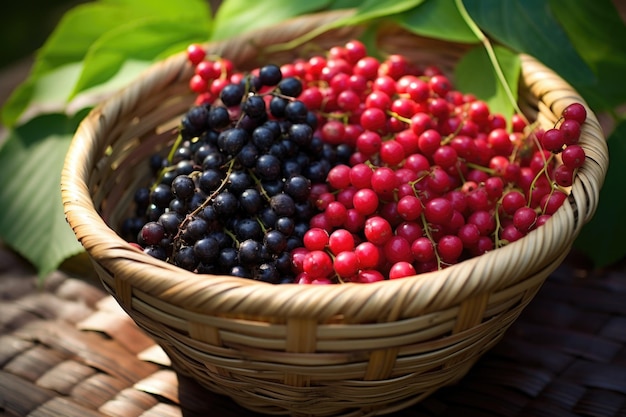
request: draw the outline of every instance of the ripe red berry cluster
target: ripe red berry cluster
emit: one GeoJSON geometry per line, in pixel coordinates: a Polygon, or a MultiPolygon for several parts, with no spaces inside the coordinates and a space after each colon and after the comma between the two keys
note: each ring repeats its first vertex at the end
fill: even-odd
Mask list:
{"type": "MultiPolygon", "coordinates": [[[[404,277],[444,268],[518,240],[545,222],[567,199],[567,190],[585,159],[585,152],[578,142],[587,115],[584,105],[575,103],[567,107],[553,128],[544,130],[530,124],[518,113],[509,120],[490,111],[487,103],[455,89],[450,79],[436,66],[417,67],[401,55],[391,55],[384,59],[369,56],[363,43],[354,40],[329,49],[326,54],[296,60],[280,67],[283,76],[301,79],[303,89],[296,98],[319,117],[315,134],[328,144],[348,144],[353,150],[349,163],[340,163],[330,169],[326,182],[312,184],[310,198],[317,211],[312,217],[300,247],[291,251],[292,264],[299,283],[371,282],[404,277]]],[[[242,77],[226,59],[209,60],[199,46],[191,45],[187,54],[196,70],[189,87],[198,94],[198,103],[210,103],[218,96],[221,87],[242,77]]]]}

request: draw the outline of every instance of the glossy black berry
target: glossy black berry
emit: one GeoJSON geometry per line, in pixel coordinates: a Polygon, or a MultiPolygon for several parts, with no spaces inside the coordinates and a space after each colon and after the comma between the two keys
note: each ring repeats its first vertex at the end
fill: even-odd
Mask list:
{"type": "Polygon", "coordinates": [[[224,87],[220,93],[220,98],[224,105],[228,107],[234,106],[240,104],[243,98],[245,92],[245,88],[240,84],[236,84],[228,84],[224,87]]]}
{"type": "Polygon", "coordinates": [[[302,92],[303,87],[302,82],[298,79],[294,77],[286,77],[281,80],[278,84],[278,88],[281,94],[291,97],[298,97],[302,92]]]}
{"type": "Polygon", "coordinates": [[[259,79],[262,85],[267,86],[275,86],[280,82],[282,78],[282,74],[281,70],[279,66],[274,64],[268,64],[261,67],[259,71],[259,79]]]}
{"type": "Polygon", "coordinates": [[[178,175],[173,181],[171,186],[173,194],[178,198],[182,200],[186,200],[191,198],[194,194],[195,186],[194,182],[189,176],[185,175],[178,175]]]}
{"type": "Polygon", "coordinates": [[[211,128],[219,130],[227,127],[230,123],[230,116],[228,111],[225,107],[221,106],[215,106],[210,109],[208,116],[208,123],[211,128]]]}
{"type": "Polygon", "coordinates": [[[220,251],[219,243],[215,238],[211,237],[207,237],[196,241],[193,246],[194,254],[199,261],[208,263],[212,262],[218,258],[220,251]]]}

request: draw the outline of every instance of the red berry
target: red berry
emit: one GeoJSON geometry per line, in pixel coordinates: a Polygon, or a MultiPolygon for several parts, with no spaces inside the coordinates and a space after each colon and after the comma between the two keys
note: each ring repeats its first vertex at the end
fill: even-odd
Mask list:
{"type": "Polygon", "coordinates": [[[575,120],[582,125],[586,119],[587,115],[586,108],[580,103],[572,103],[565,108],[562,113],[563,118],[567,120],[575,120]]]}
{"type": "Polygon", "coordinates": [[[403,261],[393,264],[389,271],[389,279],[396,279],[403,278],[415,275],[416,273],[415,269],[411,263],[403,261]]]}
{"type": "Polygon", "coordinates": [[[546,214],[550,215],[555,213],[561,206],[567,198],[567,194],[559,190],[554,190],[553,192],[548,194],[542,198],[540,207],[541,207],[543,214],[546,214]]]}
{"type": "Polygon", "coordinates": [[[350,172],[351,168],[347,165],[343,164],[339,164],[331,168],[327,176],[328,184],[332,187],[337,190],[342,190],[347,188],[351,185],[350,178],[350,172]]]}
{"type": "Polygon", "coordinates": [[[361,41],[357,40],[350,40],[345,45],[345,58],[353,65],[359,60],[365,57],[367,53],[365,45],[361,41]]]}
{"type": "Polygon", "coordinates": [[[420,150],[424,155],[429,156],[433,154],[440,146],[441,142],[441,134],[437,130],[433,129],[429,129],[419,135],[418,140],[418,145],[420,150]]]}
{"type": "Polygon", "coordinates": [[[489,144],[494,151],[496,155],[501,155],[506,156],[510,155],[513,149],[513,143],[511,142],[509,133],[503,128],[498,128],[491,131],[488,135],[487,140],[489,144]]]}
{"type": "Polygon", "coordinates": [[[541,139],[541,144],[544,149],[551,152],[560,152],[565,144],[565,138],[563,133],[561,130],[554,128],[545,131],[541,139]]]}
{"type": "Polygon", "coordinates": [[[205,79],[201,76],[197,74],[194,74],[191,78],[189,82],[189,87],[191,91],[198,94],[206,92],[209,87],[209,85],[205,79]]]}
{"type": "Polygon", "coordinates": [[[424,214],[426,219],[429,223],[440,224],[444,224],[448,222],[452,219],[453,211],[452,203],[448,200],[444,198],[434,198],[426,202],[424,209],[424,214]]]}
{"type": "Polygon", "coordinates": [[[581,167],[584,163],[586,157],[584,149],[578,145],[569,145],[563,150],[561,155],[563,164],[567,166],[572,169],[581,167]]]}
{"type": "Polygon", "coordinates": [[[384,111],[379,108],[371,107],[373,108],[366,108],[363,112],[360,117],[360,123],[363,128],[367,130],[375,131],[379,131],[383,130],[386,126],[387,121],[387,117],[384,111]]]}
{"type": "Polygon", "coordinates": [[[371,130],[366,130],[359,135],[356,140],[356,147],[358,151],[364,154],[369,156],[373,155],[379,151],[382,145],[382,138],[378,133],[371,130]]]}
{"type": "Polygon", "coordinates": [[[419,262],[428,262],[435,259],[435,252],[433,244],[429,238],[425,237],[420,237],[413,242],[411,246],[411,250],[415,259],[419,262]]]}
{"type": "Polygon", "coordinates": [[[393,139],[381,143],[380,154],[381,161],[389,166],[393,167],[398,165],[405,159],[405,155],[404,148],[400,143],[393,139]]]}
{"type": "Polygon", "coordinates": [[[357,245],[354,251],[357,256],[359,260],[359,264],[362,269],[373,269],[377,267],[380,261],[380,251],[378,247],[370,242],[366,241],[357,245]]]}
{"type": "Polygon", "coordinates": [[[432,155],[434,163],[440,166],[445,169],[454,166],[458,160],[458,155],[456,150],[452,146],[448,145],[443,145],[434,151],[436,152],[432,155]]]}
{"type": "Polygon", "coordinates": [[[207,61],[202,61],[197,64],[195,70],[195,74],[199,75],[207,82],[219,77],[221,75],[215,69],[213,62],[207,61]]]}
{"type": "Polygon", "coordinates": [[[326,278],[331,275],[334,269],[333,266],[333,262],[330,256],[325,251],[319,250],[314,250],[305,255],[303,262],[303,270],[311,279],[326,278]]]}
{"type": "Polygon", "coordinates": [[[357,61],[353,68],[353,73],[355,74],[364,76],[366,79],[371,80],[375,79],[378,74],[378,70],[381,63],[374,57],[366,56],[357,61]]]}
{"type": "Polygon", "coordinates": [[[527,123],[524,117],[519,114],[514,114],[511,119],[512,131],[515,132],[523,132],[527,125],[527,123]]]}
{"type": "Polygon", "coordinates": [[[357,255],[352,251],[344,251],[337,254],[333,262],[333,267],[336,273],[341,277],[351,277],[357,274],[359,270],[359,261],[357,255]]]}
{"type": "Polygon", "coordinates": [[[327,231],[323,229],[319,228],[311,228],[304,233],[303,240],[304,247],[310,251],[319,250],[324,250],[328,244],[329,240],[329,235],[327,231]]]}
{"type": "Polygon", "coordinates": [[[404,261],[409,262],[413,260],[413,257],[411,251],[411,245],[409,241],[403,237],[395,235],[389,238],[385,243],[383,247],[383,252],[387,261],[393,263],[404,261]]]}
{"type": "Polygon", "coordinates": [[[188,60],[191,64],[196,65],[203,61],[206,56],[206,52],[202,45],[194,43],[188,46],[186,51],[188,60]]]}
{"type": "Polygon", "coordinates": [[[340,144],[344,142],[345,128],[344,123],[338,120],[329,120],[322,126],[320,130],[322,139],[327,143],[335,145],[340,144]]]}
{"type": "Polygon", "coordinates": [[[374,191],[380,196],[386,199],[393,197],[393,192],[396,188],[398,184],[397,179],[394,170],[388,167],[380,167],[375,169],[372,175],[371,180],[371,186],[374,191]]]}
{"type": "Polygon", "coordinates": [[[480,236],[481,236],[480,231],[476,225],[472,223],[467,223],[462,226],[458,229],[457,235],[461,240],[465,248],[474,248],[478,243],[480,236]]]}
{"type": "Polygon", "coordinates": [[[437,246],[437,250],[443,262],[450,264],[456,263],[461,255],[463,250],[463,244],[461,240],[458,236],[454,235],[445,235],[438,241],[437,246]]]}
{"type": "Polygon", "coordinates": [[[331,233],[328,239],[328,248],[332,253],[336,255],[341,252],[348,251],[353,251],[355,246],[354,236],[348,231],[344,229],[337,229],[331,233]]]}
{"type": "Polygon", "coordinates": [[[396,93],[396,84],[394,79],[388,75],[382,74],[379,71],[379,76],[375,79],[372,85],[372,91],[381,91],[385,93],[390,97],[394,96],[396,93]]]}
{"type": "Polygon", "coordinates": [[[397,209],[398,213],[403,219],[408,221],[418,219],[422,212],[422,204],[420,199],[415,196],[408,195],[403,197],[398,201],[397,205],[397,209]]]}
{"type": "Polygon", "coordinates": [[[352,208],[347,210],[346,216],[346,220],[344,222],[343,227],[347,230],[353,233],[357,233],[363,230],[365,220],[365,216],[356,210],[357,209],[352,208]]]}
{"type": "Polygon", "coordinates": [[[496,223],[493,215],[487,211],[482,210],[480,211],[476,211],[470,214],[467,219],[467,223],[475,224],[478,228],[482,236],[488,236],[495,231],[496,223]]]}
{"type": "Polygon", "coordinates": [[[513,224],[518,230],[524,234],[531,230],[534,226],[537,218],[537,214],[535,210],[529,207],[525,206],[520,208],[514,213],[513,218],[513,224]]]}
{"type": "Polygon", "coordinates": [[[419,153],[415,153],[408,156],[405,160],[403,166],[411,170],[419,175],[423,174],[425,172],[429,171],[430,167],[430,164],[427,158],[423,155],[419,153]]]}
{"type": "Polygon", "coordinates": [[[468,115],[472,121],[480,125],[483,125],[489,122],[490,110],[486,102],[477,100],[470,103],[468,111],[468,115]]]}
{"type": "Polygon", "coordinates": [[[581,131],[581,126],[579,122],[573,119],[565,119],[558,128],[563,133],[565,145],[572,145],[578,143],[580,137],[581,131]]]}
{"type": "Polygon", "coordinates": [[[416,239],[423,236],[423,230],[419,223],[411,221],[405,221],[396,226],[395,232],[397,236],[401,236],[408,240],[411,243],[416,239]]]}
{"type": "Polygon", "coordinates": [[[433,93],[441,97],[445,97],[447,93],[452,90],[452,85],[450,81],[446,76],[442,75],[435,75],[429,79],[428,83],[433,93]]]}
{"type": "Polygon", "coordinates": [[[502,199],[501,205],[505,212],[510,215],[513,215],[517,209],[526,205],[526,198],[521,192],[513,190],[515,191],[510,191],[505,194],[502,199]]]}
{"type": "Polygon", "coordinates": [[[305,88],[299,96],[298,99],[304,103],[309,110],[320,109],[324,100],[324,96],[320,90],[317,86],[310,86],[312,87],[305,88]]]}
{"type": "Polygon", "coordinates": [[[341,202],[333,201],[328,204],[324,213],[330,223],[332,227],[337,227],[343,225],[347,217],[347,209],[341,202]]]}
{"type": "Polygon", "coordinates": [[[568,187],[573,184],[574,176],[574,169],[564,164],[559,166],[555,169],[553,174],[555,182],[559,185],[563,187],[568,187]]]}
{"type": "Polygon", "coordinates": [[[359,272],[357,278],[357,282],[362,283],[370,283],[377,282],[385,280],[385,279],[382,273],[378,271],[373,269],[363,270],[359,272]]]}
{"type": "Polygon", "coordinates": [[[511,243],[520,239],[527,234],[521,231],[513,224],[508,225],[503,227],[500,233],[500,239],[501,239],[509,243],[511,243]]]}
{"type": "Polygon", "coordinates": [[[373,173],[373,169],[368,165],[364,163],[360,163],[352,166],[350,173],[350,181],[353,186],[358,189],[367,188],[371,188],[371,178],[373,173]]]}
{"type": "Polygon", "coordinates": [[[364,233],[367,240],[377,245],[382,245],[390,239],[393,234],[392,228],[389,222],[383,218],[379,216],[372,216],[366,220],[364,228],[364,233]]]}
{"type": "Polygon", "coordinates": [[[392,101],[390,97],[386,92],[382,91],[373,91],[365,98],[365,108],[376,108],[385,111],[390,109],[392,101]]]}
{"type": "Polygon", "coordinates": [[[430,115],[424,112],[418,112],[411,117],[410,129],[417,135],[420,135],[427,130],[434,128],[434,124],[432,119],[430,115]]]}
{"type": "Polygon", "coordinates": [[[353,199],[353,203],[354,209],[362,215],[367,216],[373,214],[377,210],[379,205],[379,201],[378,194],[373,190],[369,188],[364,188],[359,190],[354,194],[353,199]]]}
{"type": "Polygon", "coordinates": [[[360,103],[360,99],[358,95],[354,91],[350,90],[342,90],[337,97],[337,104],[339,108],[345,111],[354,111],[359,108],[360,103]]]}

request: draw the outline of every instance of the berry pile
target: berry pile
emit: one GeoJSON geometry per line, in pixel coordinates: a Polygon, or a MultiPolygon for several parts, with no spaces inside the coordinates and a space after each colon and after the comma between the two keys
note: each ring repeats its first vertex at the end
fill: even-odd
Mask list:
{"type": "Polygon", "coordinates": [[[269,64],[245,73],[235,70],[230,60],[207,56],[202,46],[190,45],[187,56],[195,72],[188,85],[197,95],[196,103],[182,118],[178,139],[166,157],[156,155],[150,160],[155,179],[151,187],[138,189],[135,197],[137,215],[125,221],[123,235],[146,253],[197,273],[229,274],[274,283],[290,282],[307,283],[371,282],[405,277],[446,267],[518,240],[544,223],[567,200],[567,190],[586,157],[578,142],[587,111],[579,102],[568,106],[553,128],[544,130],[530,124],[518,113],[509,120],[491,112],[486,102],[454,89],[451,80],[435,66],[417,67],[401,55],[390,55],[383,61],[368,55],[363,43],[354,40],[307,59],[299,59],[281,66],[269,64]]]}

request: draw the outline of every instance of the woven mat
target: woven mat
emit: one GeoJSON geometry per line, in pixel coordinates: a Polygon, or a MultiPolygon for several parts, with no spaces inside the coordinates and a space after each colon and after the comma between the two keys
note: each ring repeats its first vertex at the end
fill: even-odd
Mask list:
{"type": "MultiPolygon", "coordinates": [[[[206,391],[190,380],[176,375],[170,367],[168,358],[97,285],[57,272],[49,276],[41,286],[31,270],[12,254],[0,248],[0,416],[133,417],[262,416],[243,409],[228,399],[206,391]]],[[[456,416],[556,417],[579,416],[626,416],[626,273],[620,269],[586,272],[567,263],[553,274],[530,305],[497,346],[479,361],[470,373],[457,385],[441,390],[421,403],[390,416],[456,416]]]]}

